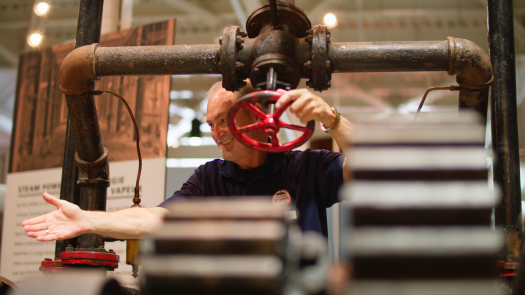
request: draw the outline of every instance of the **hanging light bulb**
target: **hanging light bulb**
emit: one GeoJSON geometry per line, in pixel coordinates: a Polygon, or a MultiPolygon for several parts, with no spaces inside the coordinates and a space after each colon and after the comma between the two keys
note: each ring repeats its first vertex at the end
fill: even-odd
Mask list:
{"type": "Polygon", "coordinates": [[[195,118],[192,121],[192,128],[190,132],[189,144],[192,146],[198,146],[202,145],[202,133],[200,129],[201,122],[199,119],[195,118]]]}
{"type": "Polygon", "coordinates": [[[32,47],[37,47],[41,42],[43,38],[44,37],[40,34],[38,33],[34,33],[29,36],[28,36],[27,40],[28,44],[32,47]]]}
{"type": "Polygon", "coordinates": [[[324,17],[324,22],[327,27],[332,28],[336,26],[338,22],[337,17],[332,13],[327,13],[324,17]]]}
{"type": "Polygon", "coordinates": [[[44,2],[39,2],[41,3],[35,4],[34,9],[35,14],[39,16],[42,16],[46,14],[49,10],[50,5],[44,2]]]}

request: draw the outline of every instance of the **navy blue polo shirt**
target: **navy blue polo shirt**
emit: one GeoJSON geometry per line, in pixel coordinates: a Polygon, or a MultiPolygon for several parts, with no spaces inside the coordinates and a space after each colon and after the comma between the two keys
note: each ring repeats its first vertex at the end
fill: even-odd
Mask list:
{"type": "Polygon", "coordinates": [[[337,196],[339,188],[343,181],[342,172],[342,154],[323,150],[308,149],[304,151],[290,151],[282,153],[269,153],[264,163],[252,179],[246,181],[239,172],[240,168],[232,162],[217,159],[200,166],[182,187],[182,188],[158,206],[165,207],[167,203],[193,196],[205,197],[210,196],[258,196],[267,195],[272,196],[280,190],[285,190],[289,193],[298,212],[298,223],[304,231],[316,231],[327,236],[326,208],[330,207],[338,200],[337,196]]]}

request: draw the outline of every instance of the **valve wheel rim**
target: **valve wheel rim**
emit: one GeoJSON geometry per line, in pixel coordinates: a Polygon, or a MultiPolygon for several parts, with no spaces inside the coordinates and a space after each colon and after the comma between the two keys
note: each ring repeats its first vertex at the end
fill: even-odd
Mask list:
{"type": "Polygon", "coordinates": [[[266,91],[257,91],[243,97],[233,105],[228,113],[228,124],[230,131],[235,138],[244,145],[257,150],[266,152],[277,153],[291,150],[304,144],[313,134],[315,127],[315,120],[309,121],[305,126],[295,125],[281,121],[280,118],[283,113],[293,103],[290,102],[278,109],[272,114],[265,114],[254,106],[255,103],[261,103],[265,101],[275,102],[281,97],[283,93],[265,90],[266,91]],[[243,108],[247,110],[258,118],[259,122],[254,123],[240,127],[235,125],[235,118],[238,111],[243,108]],[[277,135],[281,128],[289,129],[303,132],[303,134],[298,138],[285,144],[280,144],[277,135]],[[262,129],[261,131],[270,137],[270,142],[266,143],[257,141],[246,136],[245,133],[258,129],[262,129]]]}

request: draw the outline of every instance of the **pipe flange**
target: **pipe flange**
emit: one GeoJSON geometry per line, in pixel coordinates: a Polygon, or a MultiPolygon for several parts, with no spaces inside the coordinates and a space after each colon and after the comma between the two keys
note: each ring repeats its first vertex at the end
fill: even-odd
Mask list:
{"type": "Polygon", "coordinates": [[[238,74],[244,67],[243,63],[237,60],[237,54],[243,47],[244,39],[247,35],[246,31],[241,30],[239,26],[232,26],[224,28],[223,33],[219,40],[221,46],[220,53],[219,70],[221,71],[223,80],[222,85],[226,90],[232,91],[236,91],[246,85],[242,78],[238,74]]]}
{"type": "Polygon", "coordinates": [[[306,41],[312,45],[312,59],[308,62],[306,66],[311,69],[312,73],[311,79],[307,81],[307,85],[317,91],[327,90],[331,85],[331,63],[328,57],[328,52],[330,40],[330,31],[326,26],[320,25],[315,25],[312,30],[312,35],[306,36],[306,41]]]}

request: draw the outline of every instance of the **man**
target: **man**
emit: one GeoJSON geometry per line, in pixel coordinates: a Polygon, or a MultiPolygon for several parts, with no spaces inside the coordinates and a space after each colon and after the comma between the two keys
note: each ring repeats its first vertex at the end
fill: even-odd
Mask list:
{"type": "MultiPolygon", "coordinates": [[[[169,211],[163,207],[170,202],[190,196],[274,195],[274,201],[294,204],[298,211],[298,222],[304,230],[313,230],[327,235],[325,209],[337,201],[337,190],[342,181],[342,167],[341,154],[324,151],[308,150],[304,152],[294,151],[277,154],[272,154],[254,150],[243,145],[232,137],[225,118],[230,108],[241,95],[254,91],[250,84],[238,92],[230,92],[216,84],[210,89],[207,116],[207,122],[212,130],[212,136],[221,152],[224,161],[216,160],[199,167],[181,189],[157,208],[130,208],[114,212],[85,211],[73,204],[44,193],[43,197],[49,203],[57,207],[56,211],[24,221],[22,224],[29,237],[35,238],[39,241],[49,241],[67,239],[86,233],[93,233],[120,239],[135,239],[154,230],[161,224],[163,216],[169,211]]],[[[303,123],[313,120],[320,121],[341,148],[352,133],[352,124],[343,117],[336,121],[337,113],[324,100],[305,89],[288,91],[280,90],[283,94],[276,103],[276,109],[291,101],[290,111],[296,115],[303,123]]],[[[242,126],[256,122],[257,118],[248,112],[237,112],[236,124],[242,126]]],[[[262,132],[254,131],[247,135],[259,141],[267,140],[262,132]]]]}

